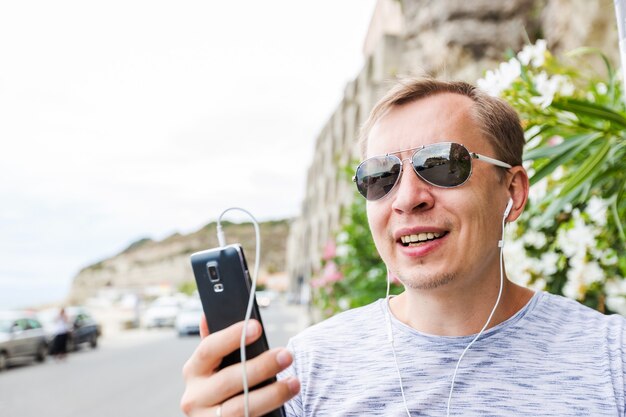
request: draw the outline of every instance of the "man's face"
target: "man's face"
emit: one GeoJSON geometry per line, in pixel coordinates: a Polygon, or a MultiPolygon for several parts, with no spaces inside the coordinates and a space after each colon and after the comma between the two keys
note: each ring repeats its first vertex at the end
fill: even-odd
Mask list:
{"type": "MultiPolygon", "coordinates": [[[[392,274],[398,277],[407,287],[422,289],[444,288],[451,289],[463,289],[476,288],[475,283],[499,273],[499,253],[498,242],[500,238],[502,215],[509,197],[506,186],[499,179],[497,168],[487,163],[473,160],[473,174],[464,185],[450,189],[435,187],[418,178],[409,163],[405,160],[401,178],[390,194],[379,200],[367,203],[368,220],[378,251],[392,274]],[[433,233],[430,240],[415,244],[402,244],[401,236],[433,233]]],[[[463,144],[469,151],[496,158],[495,152],[471,116],[472,100],[459,94],[442,93],[394,108],[372,127],[367,146],[367,157],[378,155],[440,142],[454,142],[463,144]]],[[[414,150],[397,155],[402,159],[410,158],[414,150]]]]}

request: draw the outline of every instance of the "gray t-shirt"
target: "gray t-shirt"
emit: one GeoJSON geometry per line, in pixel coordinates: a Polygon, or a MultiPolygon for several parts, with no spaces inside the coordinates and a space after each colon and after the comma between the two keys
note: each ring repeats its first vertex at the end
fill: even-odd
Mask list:
{"type": "MultiPolygon", "coordinates": [[[[486,331],[467,352],[459,367],[451,404],[450,416],[595,416],[625,416],[626,320],[619,315],[606,316],[566,298],[541,292],[535,294],[529,303],[510,319],[486,331]]],[[[387,303],[382,299],[367,306],[345,312],[307,329],[292,339],[288,346],[294,353],[294,363],[279,378],[294,374],[301,380],[301,393],[285,405],[287,416],[406,416],[394,359],[386,328],[387,303]]],[[[411,416],[444,416],[454,368],[463,350],[474,336],[446,337],[423,334],[391,317],[398,363],[411,416]]]]}

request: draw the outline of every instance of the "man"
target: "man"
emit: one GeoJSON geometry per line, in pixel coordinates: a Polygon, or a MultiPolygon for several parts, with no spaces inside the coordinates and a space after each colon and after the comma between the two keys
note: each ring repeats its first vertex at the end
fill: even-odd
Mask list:
{"type": "MultiPolygon", "coordinates": [[[[354,177],[360,192],[368,199],[367,214],[375,245],[391,276],[397,277],[406,289],[401,295],[340,314],[306,330],[290,341],[289,350],[274,349],[248,362],[250,386],[282,371],[278,382],[250,393],[250,415],[261,415],[287,401],[285,407],[288,416],[445,416],[624,416],[626,320],[618,316],[604,316],[573,301],[545,293],[534,293],[509,281],[500,262],[503,225],[520,217],[528,197],[529,182],[521,161],[524,138],[518,117],[511,107],[465,83],[420,79],[401,82],[376,105],[362,132],[364,160],[354,177]]],[[[243,416],[241,369],[239,365],[216,372],[221,358],[238,347],[242,323],[204,338],[184,369],[187,388],[180,406],[189,415],[243,416]]],[[[261,328],[253,322],[249,340],[257,339],[261,328]]]]}

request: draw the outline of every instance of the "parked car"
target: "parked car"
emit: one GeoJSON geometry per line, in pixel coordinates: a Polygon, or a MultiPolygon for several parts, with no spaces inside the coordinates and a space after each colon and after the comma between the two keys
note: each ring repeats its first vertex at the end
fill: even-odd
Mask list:
{"type": "Polygon", "coordinates": [[[199,325],[203,312],[201,303],[199,299],[192,299],[183,304],[177,315],[175,325],[176,330],[179,336],[192,335],[200,335],[199,325]]]}
{"type": "Polygon", "coordinates": [[[180,302],[177,298],[169,296],[162,296],[153,301],[143,314],[142,320],[144,327],[148,328],[161,327],[174,327],[176,318],[180,308],[180,302]]]}
{"type": "Polygon", "coordinates": [[[6,369],[10,363],[19,360],[30,359],[34,359],[42,363],[46,358],[48,350],[48,345],[45,332],[40,322],[32,315],[28,313],[15,311],[13,312],[0,312],[0,371],[6,369]]]}
{"type": "MultiPolygon", "coordinates": [[[[77,351],[83,344],[87,344],[92,348],[98,347],[98,340],[101,335],[101,326],[85,308],[80,306],[72,306],[64,308],[69,321],[70,331],[68,336],[67,351],[77,351]]],[[[59,309],[55,308],[51,308],[39,312],[38,316],[46,330],[49,346],[52,346],[52,340],[54,337],[54,323],[59,314],[59,309]]]]}

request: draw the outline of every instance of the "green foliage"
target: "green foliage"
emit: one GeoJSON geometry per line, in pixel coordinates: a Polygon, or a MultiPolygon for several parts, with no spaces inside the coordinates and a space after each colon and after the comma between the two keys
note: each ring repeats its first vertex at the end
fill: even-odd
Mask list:
{"type": "Polygon", "coordinates": [[[607,58],[591,48],[581,48],[560,59],[549,53],[543,40],[529,46],[477,82],[480,87],[507,100],[519,113],[528,139],[524,155],[525,165],[530,175],[531,189],[530,201],[523,215],[509,232],[517,240],[507,248],[511,276],[521,283],[573,298],[601,311],[616,311],[626,315],[626,237],[624,233],[626,173],[626,108],[621,85],[607,58]],[[595,57],[601,57],[607,74],[597,74],[587,63],[595,57]]]}
{"type": "Polygon", "coordinates": [[[190,296],[193,295],[197,288],[195,281],[186,281],[178,285],[178,292],[185,294],[190,296]]]}

